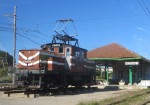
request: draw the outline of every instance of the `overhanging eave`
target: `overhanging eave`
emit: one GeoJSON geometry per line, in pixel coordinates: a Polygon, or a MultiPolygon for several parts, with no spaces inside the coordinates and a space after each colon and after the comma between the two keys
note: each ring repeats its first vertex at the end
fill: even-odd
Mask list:
{"type": "Polygon", "coordinates": [[[98,61],[105,61],[103,60],[107,61],[111,61],[109,60],[114,61],[128,61],[137,60],[141,60],[143,58],[139,57],[136,57],[138,58],[88,58],[89,60],[98,61]]]}

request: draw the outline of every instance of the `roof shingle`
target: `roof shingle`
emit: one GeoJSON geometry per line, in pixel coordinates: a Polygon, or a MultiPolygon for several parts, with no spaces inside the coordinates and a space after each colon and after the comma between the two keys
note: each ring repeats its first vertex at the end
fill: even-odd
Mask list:
{"type": "Polygon", "coordinates": [[[115,43],[111,43],[111,44],[98,48],[94,49],[95,50],[88,51],[87,56],[87,58],[134,58],[141,57],[141,56],[131,51],[120,45],[115,43]]]}

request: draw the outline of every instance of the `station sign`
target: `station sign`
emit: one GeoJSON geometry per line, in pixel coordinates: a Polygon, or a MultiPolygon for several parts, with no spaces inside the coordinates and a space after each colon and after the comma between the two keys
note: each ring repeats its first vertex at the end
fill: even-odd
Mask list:
{"type": "Polygon", "coordinates": [[[139,62],[125,62],[125,65],[139,65],[139,62]]]}
{"type": "Polygon", "coordinates": [[[52,46],[61,46],[61,44],[52,44],[52,46]]]}

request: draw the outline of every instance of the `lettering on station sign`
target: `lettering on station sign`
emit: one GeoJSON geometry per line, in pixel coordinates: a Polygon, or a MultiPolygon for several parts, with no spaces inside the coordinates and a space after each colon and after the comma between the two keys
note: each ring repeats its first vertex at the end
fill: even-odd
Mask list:
{"type": "Polygon", "coordinates": [[[139,65],[139,62],[125,62],[125,65],[139,65]]]}

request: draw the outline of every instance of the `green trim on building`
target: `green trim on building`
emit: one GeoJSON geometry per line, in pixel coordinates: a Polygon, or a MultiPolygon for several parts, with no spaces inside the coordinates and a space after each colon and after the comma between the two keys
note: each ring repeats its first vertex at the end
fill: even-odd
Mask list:
{"type": "Polygon", "coordinates": [[[133,76],[132,78],[132,66],[129,66],[129,82],[131,85],[133,81],[132,80],[133,76]]]}
{"type": "Polygon", "coordinates": [[[87,58],[90,60],[98,61],[99,60],[100,61],[105,60],[106,61],[110,60],[119,61],[123,61],[136,60],[141,60],[142,58],[143,57],[138,57],[136,58],[87,58]]]}
{"type": "Polygon", "coordinates": [[[109,80],[108,75],[108,66],[106,66],[106,79],[108,83],[108,78],[109,80]]]}

